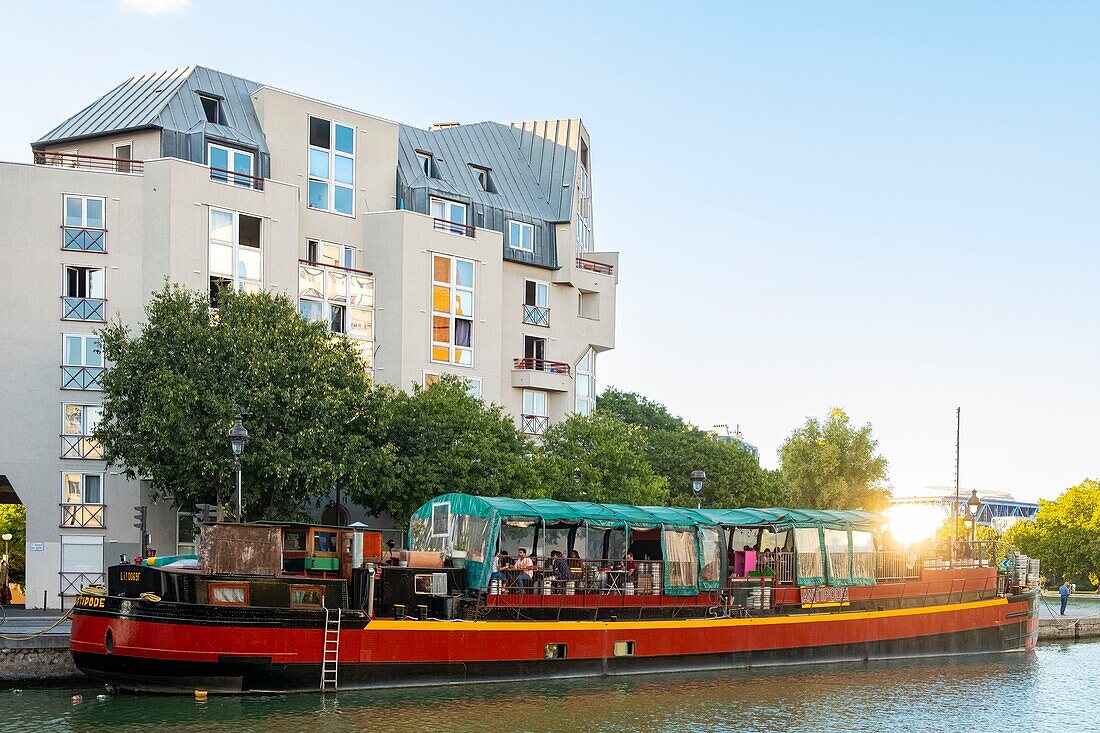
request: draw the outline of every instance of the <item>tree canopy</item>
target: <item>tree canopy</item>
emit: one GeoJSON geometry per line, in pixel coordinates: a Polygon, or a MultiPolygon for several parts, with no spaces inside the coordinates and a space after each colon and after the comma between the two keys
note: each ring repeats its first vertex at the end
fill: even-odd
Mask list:
{"type": "Polygon", "coordinates": [[[889,493],[886,483],[888,465],[886,459],[876,453],[877,444],[869,423],[859,427],[852,426],[847,414],[841,408],[834,408],[823,422],[811,416],[783,442],[779,450],[782,476],[789,489],[793,503],[798,507],[828,509],[861,509],[880,512],[887,504],[889,493]]]}
{"type": "MultiPolygon", "coordinates": [[[[13,537],[9,544],[10,568],[9,575],[12,582],[22,584],[25,579],[25,559],[24,552],[26,541],[26,509],[24,505],[18,504],[0,504],[0,535],[10,533],[13,537]]],[[[0,555],[3,551],[3,545],[0,543],[0,555]]]]}
{"type": "Polygon", "coordinates": [[[1079,484],[1069,488],[1054,500],[1039,500],[1039,509],[1034,521],[1020,521],[1008,528],[1002,539],[1026,555],[1039,558],[1041,571],[1074,581],[1086,577],[1095,585],[1100,577],[1100,481],[1086,479],[1079,484]]]}
{"type": "Polygon", "coordinates": [[[365,418],[363,396],[369,393],[369,381],[357,349],[345,338],[331,335],[323,324],[306,321],[286,296],[224,293],[215,312],[206,294],[167,284],[147,304],[145,325],[136,336],[119,321],[102,330],[102,350],[111,367],[103,378],[103,418],[95,434],[102,443],[106,460],[122,467],[127,478],[148,478],[155,499],[171,499],[180,507],[216,502],[231,508],[235,500],[234,461],[226,435],[235,413],[244,410],[249,437],[242,459],[244,514],[250,519],[297,517],[339,483],[354,485],[365,483],[372,467],[363,429],[355,423],[365,418]]]}

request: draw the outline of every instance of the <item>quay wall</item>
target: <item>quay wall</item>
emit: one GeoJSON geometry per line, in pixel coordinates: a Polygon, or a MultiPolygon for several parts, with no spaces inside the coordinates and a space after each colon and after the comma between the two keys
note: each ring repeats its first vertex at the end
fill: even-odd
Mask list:
{"type": "Polygon", "coordinates": [[[1039,640],[1064,641],[1073,641],[1081,639],[1100,637],[1100,616],[1089,616],[1085,617],[1040,619],[1039,640]]]}

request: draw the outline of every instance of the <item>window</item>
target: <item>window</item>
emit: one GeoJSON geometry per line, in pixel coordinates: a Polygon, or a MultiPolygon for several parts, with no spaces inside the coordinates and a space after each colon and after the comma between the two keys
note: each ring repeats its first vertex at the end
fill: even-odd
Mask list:
{"type": "Polygon", "coordinates": [[[262,219],[245,214],[212,208],[209,212],[209,272],[211,305],[216,308],[221,292],[231,288],[236,292],[258,292],[262,290],[262,219]]]}
{"type": "Polygon", "coordinates": [[[594,320],[599,320],[599,292],[587,292],[582,290],[578,290],[578,317],[594,320]]]}
{"type": "MultiPolygon", "coordinates": [[[[374,279],[365,273],[346,270],[336,265],[311,265],[300,262],[298,290],[300,314],[308,320],[325,322],[334,333],[342,333],[356,340],[367,368],[372,368],[373,353],[374,279]]],[[[327,255],[325,248],[331,245],[319,243],[320,255],[325,262],[348,254],[353,250],[332,245],[327,255]]]]}
{"type": "Polygon", "coordinates": [[[548,305],[549,284],[543,282],[526,280],[523,310],[523,323],[538,326],[549,327],[549,321],[550,311],[548,305]]]}
{"type": "Polygon", "coordinates": [[[211,169],[211,179],[217,181],[231,183],[242,186],[251,187],[253,183],[253,157],[252,153],[211,143],[208,147],[208,164],[211,169]]]}
{"type": "Polygon", "coordinates": [[[591,217],[591,196],[589,175],[586,168],[582,167],[579,171],[578,190],[578,211],[576,219],[577,229],[577,254],[592,252],[591,217]]]}
{"type": "Polygon", "coordinates": [[[306,586],[290,585],[290,606],[293,608],[322,608],[323,590],[321,587],[313,586],[306,586]]]}
{"type": "MultiPolygon", "coordinates": [[[[476,399],[481,399],[482,391],[482,379],[473,377],[458,377],[464,380],[466,388],[467,395],[476,399]]],[[[426,371],[423,374],[423,385],[425,389],[429,388],[440,380],[440,374],[426,371]]]]}
{"type": "Polygon", "coordinates": [[[62,458],[87,459],[102,459],[102,450],[100,444],[91,436],[101,419],[102,408],[97,405],[70,404],[65,402],[62,406],[62,458]]]}
{"type": "Polygon", "coordinates": [[[590,170],[589,157],[589,145],[582,139],[580,142],[580,160],[582,168],[586,172],[590,170]]]}
{"type": "Polygon", "coordinates": [[[354,247],[313,240],[307,240],[307,258],[310,262],[347,268],[354,268],[354,247]]]}
{"type": "Polygon", "coordinates": [[[544,432],[548,425],[547,396],[545,392],[537,390],[529,390],[525,389],[522,393],[521,431],[527,434],[540,435],[544,432]]]}
{"type": "Polygon", "coordinates": [[[63,504],[93,504],[98,505],[103,504],[103,473],[63,473],[63,504]]]}
{"type": "Polygon", "coordinates": [[[132,142],[118,143],[113,145],[113,157],[115,160],[115,172],[128,173],[132,172],[131,165],[133,150],[132,142]]]}
{"type": "Polygon", "coordinates": [[[101,253],[105,252],[106,231],[105,224],[105,198],[99,197],[63,195],[63,250],[80,251],[101,253]]]}
{"type": "Polygon", "coordinates": [[[562,659],[567,658],[567,644],[563,643],[552,643],[550,644],[545,644],[544,651],[544,659],[562,659]]]}
{"type": "Polygon", "coordinates": [[[61,587],[60,591],[62,596],[78,596],[83,587],[96,583],[103,583],[104,537],[94,535],[61,535],[61,556],[60,573],[61,587]]]}
{"type": "Polygon", "coordinates": [[[226,125],[226,118],[223,110],[222,101],[217,97],[201,94],[198,95],[207,122],[214,124],[226,125]]]}
{"type": "Polygon", "coordinates": [[[534,231],[533,225],[528,223],[511,220],[509,222],[509,245],[512,249],[516,249],[533,253],[534,231]]]}
{"type": "Polygon", "coordinates": [[[585,416],[589,415],[595,407],[596,395],[595,369],[596,359],[596,352],[590,348],[577,364],[575,368],[575,413],[585,416]]]}
{"type": "Polygon", "coordinates": [[[495,193],[495,189],[492,184],[490,176],[490,169],[469,163],[469,167],[475,178],[481,190],[486,192],[495,193]]]}
{"type": "Polygon", "coordinates": [[[432,254],[433,273],[431,361],[466,366],[473,366],[472,334],[474,313],[474,262],[444,255],[432,254]]]}
{"type": "Polygon", "coordinates": [[[308,206],[314,209],[354,216],[354,174],[355,128],[310,115],[309,122],[308,171],[309,175],[308,190],[308,206]]]}
{"type": "Polygon", "coordinates": [[[65,266],[64,271],[62,320],[105,321],[105,270],[101,267],[65,266]]]}
{"type": "Polygon", "coordinates": [[[208,601],[212,605],[248,606],[249,601],[249,588],[248,584],[218,583],[211,583],[208,587],[208,601]]]}
{"type": "Polygon", "coordinates": [[[461,235],[474,236],[466,224],[467,218],[467,206],[462,203],[436,198],[430,198],[430,214],[436,223],[435,229],[461,235]]]}
{"type": "Polygon", "coordinates": [[[196,551],[195,539],[198,531],[194,521],[194,513],[177,510],[176,533],[176,554],[194,554],[196,551]]]}
{"type": "Polygon", "coordinates": [[[103,369],[103,360],[99,336],[82,334],[65,334],[63,338],[62,389],[93,390],[101,389],[100,381],[103,369]]]}
{"type": "Polygon", "coordinates": [[[546,338],[524,335],[524,358],[527,360],[535,360],[536,363],[530,363],[528,368],[540,368],[538,363],[546,359],[546,338]]]}
{"type": "Polygon", "coordinates": [[[616,641],[614,644],[614,656],[633,656],[635,653],[635,641],[616,641]]]}
{"type": "Polygon", "coordinates": [[[431,537],[447,537],[450,533],[450,515],[451,506],[450,502],[437,502],[432,504],[432,514],[431,537]]]}
{"type": "Polygon", "coordinates": [[[418,150],[416,153],[417,157],[418,163],[425,176],[432,178],[436,177],[434,174],[434,166],[433,157],[431,153],[418,150]]]}
{"type": "Polygon", "coordinates": [[[313,553],[323,553],[328,554],[335,553],[337,549],[336,532],[320,531],[313,531],[313,553]]]}

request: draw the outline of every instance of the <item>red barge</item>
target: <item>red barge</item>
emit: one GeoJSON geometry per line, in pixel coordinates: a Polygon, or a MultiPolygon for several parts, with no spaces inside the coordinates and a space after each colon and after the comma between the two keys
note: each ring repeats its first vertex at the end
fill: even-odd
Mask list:
{"type": "Polygon", "coordinates": [[[189,694],[197,690],[221,693],[321,690],[642,673],[1031,650],[1038,634],[1038,590],[1020,586],[1013,571],[1002,572],[976,550],[971,558],[940,564],[901,550],[883,551],[882,519],[869,513],[778,509],[701,510],[490,498],[448,493],[422,506],[410,520],[409,551],[386,552],[379,533],[367,530],[294,524],[214,524],[203,527],[198,555],[110,567],[106,588],[89,588],[76,599],[70,650],[83,673],[121,689],[189,694]]]}

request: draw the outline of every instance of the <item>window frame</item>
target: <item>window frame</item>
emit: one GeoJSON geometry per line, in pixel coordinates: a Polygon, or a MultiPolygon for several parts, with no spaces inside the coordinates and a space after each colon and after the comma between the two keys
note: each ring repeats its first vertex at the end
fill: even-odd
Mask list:
{"type": "Polygon", "coordinates": [[[107,232],[107,225],[106,196],[72,193],[62,193],[62,226],[68,228],[89,229],[95,231],[107,232]],[[98,200],[102,205],[102,211],[103,227],[98,227],[89,226],[88,222],[87,207],[88,200],[98,200]],[[69,199],[77,199],[81,200],[81,224],[69,224],[67,220],[68,216],[68,208],[67,204],[69,199]]]}
{"type": "Polygon", "coordinates": [[[208,605],[229,606],[235,606],[239,607],[248,606],[250,600],[249,583],[210,582],[207,589],[208,605]],[[243,589],[243,601],[239,602],[233,601],[226,601],[216,600],[214,596],[215,589],[243,589]]]}
{"type": "Polygon", "coordinates": [[[574,413],[585,416],[590,415],[595,408],[597,395],[596,382],[596,350],[589,347],[577,362],[574,368],[574,413]],[[579,391],[579,376],[585,376],[589,381],[589,395],[582,397],[579,391]],[[590,367],[587,371],[580,368],[586,358],[590,358],[590,367]],[[585,412],[578,409],[582,401],[588,403],[585,412]]]}
{"type": "Polygon", "coordinates": [[[521,414],[549,418],[548,397],[546,390],[530,389],[525,388],[521,390],[521,414]],[[542,412],[529,411],[527,408],[527,398],[529,394],[533,396],[532,403],[535,408],[534,403],[538,401],[533,397],[541,397],[542,407],[542,412]]]}
{"type": "Polygon", "coordinates": [[[434,155],[429,152],[418,149],[415,151],[420,169],[428,179],[434,179],[435,166],[434,163],[434,155]]]}
{"type": "Polygon", "coordinates": [[[472,163],[467,164],[474,177],[481,191],[489,193],[495,193],[492,186],[491,169],[486,166],[472,163]]]}
{"type": "Polygon", "coordinates": [[[216,277],[223,280],[228,280],[235,293],[245,292],[244,286],[249,284],[255,286],[258,292],[264,290],[266,256],[265,258],[266,229],[264,217],[249,213],[207,205],[207,283],[209,288],[211,279],[216,277]],[[231,245],[231,274],[227,276],[221,273],[213,273],[211,267],[211,248],[214,243],[222,246],[231,245]],[[256,248],[240,243],[240,216],[245,216],[259,220],[260,247],[256,248]],[[211,224],[215,211],[230,214],[232,221],[232,243],[213,239],[213,228],[211,224]],[[242,247],[249,252],[259,252],[259,280],[242,277],[240,273],[240,251],[242,247]]]}
{"type": "Polygon", "coordinates": [[[212,170],[211,179],[216,182],[243,187],[253,188],[256,175],[256,155],[251,151],[240,148],[236,148],[220,142],[208,141],[206,150],[207,156],[207,167],[212,170]],[[249,160],[248,178],[237,180],[241,173],[235,170],[234,163],[237,155],[247,156],[249,160]],[[225,150],[227,154],[227,168],[215,168],[211,163],[211,153],[213,149],[225,150]],[[214,175],[214,170],[223,175],[214,175]]]}
{"type": "Polygon", "coordinates": [[[62,390],[102,391],[102,386],[65,386],[70,382],[78,380],[78,376],[69,376],[69,370],[99,370],[93,373],[89,371],[90,380],[98,381],[105,367],[105,361],[102,351],[102,340],[97,333],[62,333],[62,353],[61,363],[62,369],[62,390]],[[80,363],[71,363],[69,359],[69,339],[76,339],[80,341],[79,353],[80,363]],[[99,343],[99,364],[89,364],[87,357],[89,353],[89,341],[95,341],[99,343]]]}
{"type": "Polygon", "coordinates": [[[180,528],[181,530],[181,520],[185,517],[191,518],[192,528],[195,528],[194,523],[195,513],[177,509],[176,514],[175,530],[176,540],[176,555],[189,554],[195,554],[197,548],[194,539],[194,534],[191,535],[192,542],[181,542],[180,528]],[[190,549],[186,552],[182,551],[183,546],[190,549]]]}
{"type": "MultiPolygon", "coordinates": [[[[467,395],[476,399],[482,400],[483,377],[478,376],[452,375],[464,380],[467,395]]],[[[435,372],[427,370],[422,370],[422,379],[421,383],[424,389],[428,389],[443,376],[444,372],[435,372]]]]}
{"type": "Polygon", "coordinates": [[[133,173],[131,162],[120,162],[122,161],[133,161],[133,140],[116,142],[112,144],[112,157],[115,161],[115,172],[122,173],[133,173]],[[120,158],[117,151],[121,147],[129,147],[130,151],[126,158],[120,158]]]}
{"type": "Polygon", "coordinates": [[[334,119],[307,113],[306,137],[307,143],[306,168],[306,200],[307,208],[316,211],[321,211],[351,218],[356,216],[355,194],[356,188],[356,170],[358,130],[356,126],[340,122],[334,119]],[[310,139],[313,119],[327,122],[329,127],[329,145],[327,149],[313,144],[310,139]],[[327,177],[323,178],[312,171],[310,158],[314,151],[327,154],[327,177]],[[310,189],[313,182],[326,184],[326,208],[313,206],[310,189]],[[351,160],[352,181],[348,182],[338,181],[336,174],[336,161],[338,157],[351,160]],[[350,153],[340,150],[336,147],[337,127],[343,127],[351,130],[352,149],[350,153]],[[351,192],[351,211],[341,211],[336,208],[336,191],[338,187],[351,192]]]}
{"type": "Polygon", "coordinates": [[[224,126],[228,126],[228,119],[225,113],[224,103],[224,99],[216,95],[205,92],[197,91],[196,94],[199,98],[200,108],[203,109],[205,121],[209,124],[215,124],[224,126]],[[212,120],[203,102],[210,101],[214,103],[214,116],[216,119],[212,120]]]}
{"type": "Polygon", "coordinates": [[[535,230],[533,224],[514,219],[508,219],[509,230],[508,235],[508,245],[510,249],[526,252],[533,253],[535,249],[535,230]],[[518,245],[512,241],[512,226],[518,226],[520,234],[520,242],[518,245]],[[530,231],[530,247],[524,247],[522,243],[523,237],[523,233],[526,229],[530,231]]]}
{"type": "Polygon", "coordinates": [[[63,297],[96,300],[106,300],[106,266],[94,266],[66,263],[62,265],[63,273],[63,297]],[[81,295],[68,293],[68,272],[69,268],[79,269],[85,273],[83,278],[84,290],[89,294],[81,295]],[[99,295],[90,294],[91,288],[89,284],[88,273],[98,270],[101,274],[102,286],[102,293],[99,295]]]}
{"type": "Polygon", "coordinates": [[[475,329],[477,322],[476,316],[478,312],[477,261],[440,252],[428,251],[431,285],[428,292],[429,304],[429,362],[473,369],[476,365],[475,329]],[[456,324],[458,320],[468,321],[470,325],[470,337],[469,346],[458,345],[456,324]],[[470,300],[473,305],[470,314],[459,314],[456,310],[456,296],[459,291],[469,294],[470,300]],[[435,280],[435,262],[438,257],[449,261],[449,282],[435,280]],[[448,342],[435,340],[435,318],[448,318],[448,342]],[[445,287],[448,291],[448,312],[437,310],[435,306],[435,291],[437,287],[445,287]],[[459,263],[470,264],[471,282],[469,286],[459,285],[457,281],[459,263]],[[460,349],[469,352],[469,363],[462,363],[456,359],[460,349]],[[436,357],[435,348],[445,348],[449,351],[446,361],[436,357]]]}
{"type": "Polygon", "coordinates": [[[445,222],[453,225],[449,227],[443,227],[438,231],[464,236],[471,226],[469,222],[470,215],[468,203],[436,196],[429,196],[428,214],[434,220],[445,222]],[[449,218],[453,207],[460,207],[463,213],[463,218],[460,222],[449,218]],[[436,203],[446,206],[443,213],[447,216],[439,217],[435,216],[432,209],[436,203]]]}
{"type": "Polygon", "coordinates": [[[105,471],[62,470],[60,474],[61,486],[61,505],[66,506],[105,506],[105,471]],[[76,475],[80,477],[79,491],[80,495],[80,502],[69,501],[66,478],[71,475],[76,475]],[[95,477],[99,479],[99,502],[91,502],[87,500],[87,477],[95,477]]]}
{"type": "Polygon", "coordinates": [[[290,608],[302,608],[319,609],[324,607],[325,594],[323,586],[299,584],[289,584],[289,600],[290,608]],[[317,591],[318,595],[318,601],[316,604],[308,603],[295,603],[294,598],[294,593],[296,590],[301,591],[317,591]]]}

